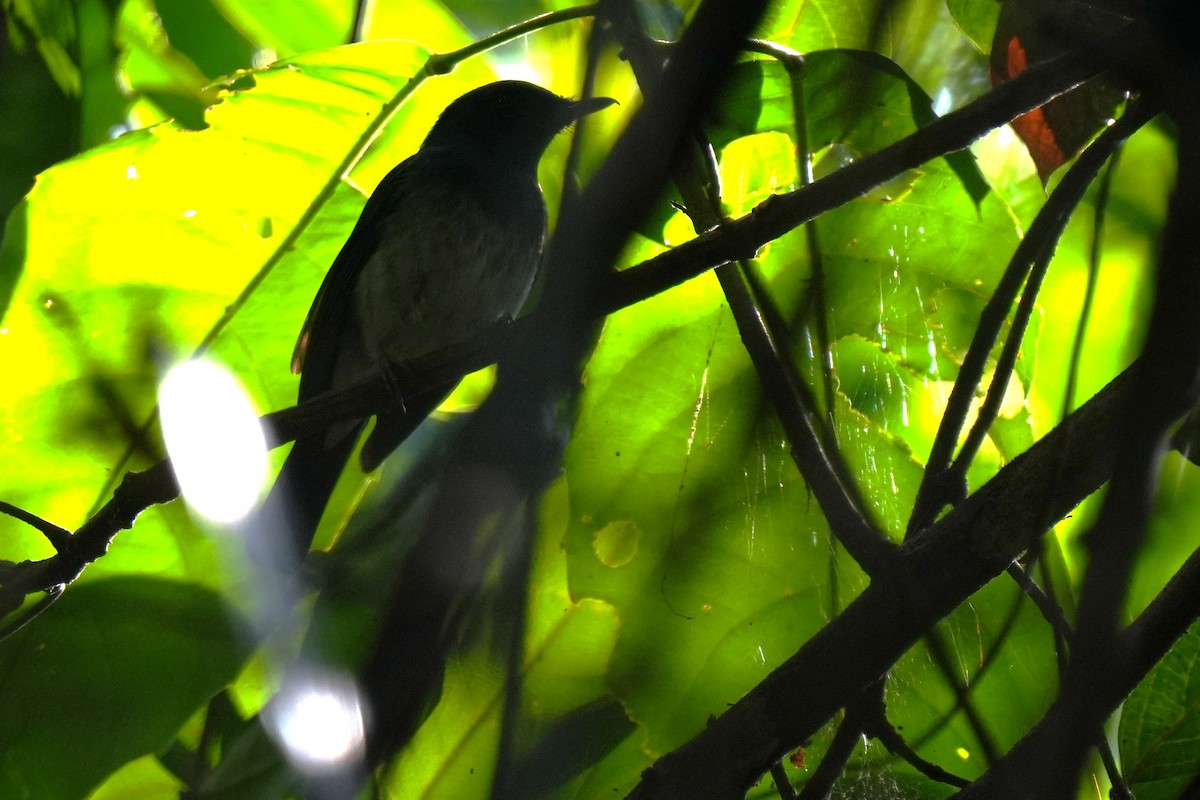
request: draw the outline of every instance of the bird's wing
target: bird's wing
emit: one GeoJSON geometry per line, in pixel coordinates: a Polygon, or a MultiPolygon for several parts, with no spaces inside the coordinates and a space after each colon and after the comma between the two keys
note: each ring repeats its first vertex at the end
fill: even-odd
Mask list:
{"type": "Polygon", "coordinates": [[[388,173],[367,202],[354,229],[327,272],[310,308],[293,352],[291,366],[293,373],[302,373],[300,399],[309,398],[331,388],[340,338],[351,312],[356,282],[368,260],[376,250],[381,232],[382,224],[407,193],[410,157],[388,173]]]}

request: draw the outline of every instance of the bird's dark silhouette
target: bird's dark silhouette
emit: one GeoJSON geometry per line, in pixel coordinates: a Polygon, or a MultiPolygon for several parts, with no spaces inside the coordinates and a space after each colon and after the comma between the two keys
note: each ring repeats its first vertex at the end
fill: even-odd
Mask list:
{"type": "MultiPolygon", "coordinates": [[[[393,169],[372,193],[352,233],[331,266],[313,302],[295,350],[292,369],[301,373],[298,401],[302,402],[360,379],[387,362],[401,363],[465,340],[520,310],[537,273],[548,218],[537,176],[538,161],[556,135],[579,118],[614,102],[606,98],[573,101],[526,82],[502,81],[480,87],[455,100],[443,111],[417,152],[393,169]]],[[[306,554],[335,485],[367,421],[341,422],[325,432],[297,439],[266,502],[285,516],[296,563],[306,554]]],[[[361,465],[367,472],[378,466],[444,398],[454,385],[435,387],[379,416],[361,451],[361,465]]]]}

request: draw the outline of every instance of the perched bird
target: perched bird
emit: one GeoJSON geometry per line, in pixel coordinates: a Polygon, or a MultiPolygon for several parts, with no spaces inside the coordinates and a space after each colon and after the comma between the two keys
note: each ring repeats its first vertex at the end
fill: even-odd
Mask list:
{"type": "MultiPolygon", "coordinates": [[[[386,361],[403,362],[462,341],[519,311],[537,274],[548,216],[536,173],[540,157],[557,134],[579,118],[614,103],[610,98],[571,101],[524,81],[502,81],[480,87],[455,100],[442,113],[416,153],[391,170],[370,197],[354,229],[331,266],[311,306],[293,356],[292,371],[301,373],[299,402],[363,378],[386,361]]],[[[325,432],[296,440],[268,500],[284,507],[297,560],[306,554],[334,487],[367,421],[340,422],[325,432]]],[[[376,468],[447,395],[453,384],[436,388],[379,417],[359,458],[365,472],[376,468]]]]}

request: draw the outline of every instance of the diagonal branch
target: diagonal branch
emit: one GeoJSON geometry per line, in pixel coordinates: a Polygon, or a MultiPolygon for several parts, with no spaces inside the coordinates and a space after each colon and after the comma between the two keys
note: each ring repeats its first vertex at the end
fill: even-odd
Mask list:
{"type": "MultiPolygon", "coordinates": [[[[1200,550],[1196,550],[1139,617],[1116,637],[1115,649],[1128,654],[1127,669],[1104,687],[1102,692],[1090,698],[1098,713],[1105,717],[1111,715],[1135,687],[1200,616],[1200,550]]],[[[1054,740],[1061,734],[1062,725],[1069,723],[1070,710],[1061,696],[1045,715],[1042,722],[1014,747],[991,772],[955,796],[955,800],[998,800],[1029,796],[1029,789],[1037,783],[1035,776],[1048,750],[1055,750],[1054,740]]],[[[1186,790],[1180,797],[1192,797],[1186,790]]]]}
{"type": "MultiPolygon", "coordinates": [[[[621,273],[595,302],[600,309],[623,306],[632,298],[656,293],[688,280],[716,264],[752,257],[760,247],[821,214],[858,197],[893,178],[928,161],[965,148],[991,130],[1069,90],[1102,71],[1096,52],[1077,50],[1035,66],[973,102],[933,122],[916,133],[797,190],[767,199],[750,213],[621,273]]],[[[1149,46],[1125,29],[1099,46],[1119,47],[1135,56],[1149,46]]]]}
{"type": "Polygon", "coordinates": [[[916,534],[932,522],[945,505],[954,505],[966,494],[966,473],[999,411],[1042,282],[1059,239],[1087,189],[1104,164],[1126,138],[1145,124],[1153,114],[1144,103],[1138,103],[1096,139],[1070,168],[1019,243],[1000,282],[986,304],[949,399],[930,452],[909,525],[909,536],[916,534]],[[1021,300],[982,406],[956,459],[953,452],[988,360],[1018,292],[1021,300]]]}
{"type": "MultiPolygon", "coordinates": [[[[1072,657],[1059,698],[1063,711],[1047,729],[1046,744],[1035,764],[1034,785],[1044,787],[1035,797],[1062,797],[1074,792],[1092,734],[1096,736],[1109,710],[1095,700],[1115,694],[1126,679],[1130,655],[1118,630],[1134,563],[1149,526],[1162,459],[1179,404],[1194,405],[1200,388],[1200,273],[1195,266],[1200,244],[1200,116],[1190,101],[1176,101],[1166,108],[1179,126],[1176,182],[1162,236],[1154,305],[1134,387],[1117,425],[1121,433],[1119,459],[1099,517],[1085,538],[1089,559],[1082,586],[1072,657]]],[[[1177,62],[1162,75],[1172,75],[1175,97],[1194,97],[1200,81],[1177,62]]]]}
{"type": "MultiPolygon", "coordinates": [[[[687,744],[656,762],[629,797],[637,799],[684,797],[729,800],[741,798],[768,765],[811,736],[866,685],[879,679],[933,625],[994,577],[1111,475],[1116,455],[1115,424],[1135,381],[1134,367],[1125,372],[930,529],[926,535],[900,549],[904,568],[890,580],[873,582],[849,607],[742,699],[687,744]]],[[[1163,412],[1181,416],[1189,409],[1186,402],[1172,402],[1163,412]]]]}
{"type": "MultiPolygon", "coordinates": [[[[865,506],[838,450],[828,447],[819,434],[820,421],[811,391],[799,374],[785,337],[774,322],[782,316],[772,311],[767,293],[756,290],[749,262],[720,264],[715,270],[746,349],[753,362],[764,391],[784,429],[791,446],[792,457],[829,522],[832,533],[867,574],[876,574],[886,569],[889,552],[885,537],[871,524],[863,510],[865,506]]],[[[686,212],[698,232],[719,228],[722,224],[720,213],[719,181],[714,159],[695,152],[699,146],[711,147],[705,140],[702,146],[684,141],[672,164],[672,178],[684,198],[686,212]]],[[[645,84],[662,68],[658,50],[632,13],[613,20],[616,33],[639,80],[645,84]]]]}

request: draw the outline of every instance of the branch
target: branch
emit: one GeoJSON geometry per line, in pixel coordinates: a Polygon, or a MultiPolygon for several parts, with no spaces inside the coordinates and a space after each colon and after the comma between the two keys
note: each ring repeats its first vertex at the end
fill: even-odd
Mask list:
{"type": "MultiPolygon", "coordinates": [[[[864,511],[865,506],[838,449],[827,447],[818,434],[818,414],[811,392],[799,373],[777,314],[766,291],[758,291],[749,262],[719,264],[716,273],[745,348],[751,358],[764,391],[785,431],[794,461],[829,522],[832,533],[867,574],[876,575],[886,568],[890,550],[885,536],[870,523],[864,511]]],[[[720,180],[710,146],[699,128],[695,133],[703,145],[685,141],[673,158],[671,174],[685,201],[685,210],[698,234],[721,226],[719,186],[720,180]],[[705,145],[709,152],[697,152],[705,145]]],[[[662,69],[661,51],[641,27],[632,12],[614,20],[614,28],[638,80],[645,84],[662,69]]],[[[792,54],[790,70],[800,69],[797,54],[792,54]]]]}
{"type": "MultiPolygon", "coordinates": [[[[1077,50],[1033,67],[975,101],[939,119],[914,134],[795,191],[770,197],[748,214],[619,274],[596,300],[598,309],[622,308],[631,298],[652,295],[697,276],[716,264],[752,257],[760,247],[819,215],[863,195],[878,186],[930,160],[968,147],[972,142],[1023,113],[1041,106],[1099,73],[1101,69],[1097,52],[1077,50]]],[[[1131,47],[1132,31],[1127,28],[1097,46],[1130,49],[1135,55],[1148,46],[1138,40],[1131,47]]]]}
{"type": "MultiPolygon", "coordinates": [[[[1196,550],[1139,617],[1117,637],[1114,650],[1129,654],[1128,668],[1114,681],[1103,687],[1103,692],[1090,698],[1101,717],[1110,716],[1128,695],[1200,616],[1200,550],[1196,550]]],[[[1061,694],[1040,723],[1007,754],[988,774],[956,796],[955,800],[997,800],[1028,796],[1046,752],[1055,748],[1054,741],[1069,716],[1068,701],[1061,694]]]]}
{"type": "Polygon", "coordinates": [[[1114,151],[1153,116],[1145,103],[1138,103],[1097,138],[1068,170],[1019,243],[1000,282],[985,306],[956,380],[930,452],[909,523],[909,535],[915,535],[933,521],[944,506],[959,502],[966,493],[966,474],[1000,408],[1023,341],[1025,329],[1036,306],[1037,294],[1059,239],[1086,190],[1114,151]],[[982,406],[956,458],[953,453],[987,363],[1017,294],[1021,300],[982,406]]]}
{"type": "MultiPolygon", "coordinates": [[[[684,746],[658,760],[628,797],[637,799],[689,797],[695,800],[741,798],[769,764],[818,731],[833,715],[870,683],[879,679],[934,624],[998,574],[1057,521],[1110,477],[1116,456],[1114,427],[1135,380],[1131,367],[931,528],[922,538],[900,549],[902,567],[890,580],[873,582],[850,606],[734,706],[684,746]]],[[[1181,417],[1188,407],[1180,402],[1167,410],[1181,417]]]]}

